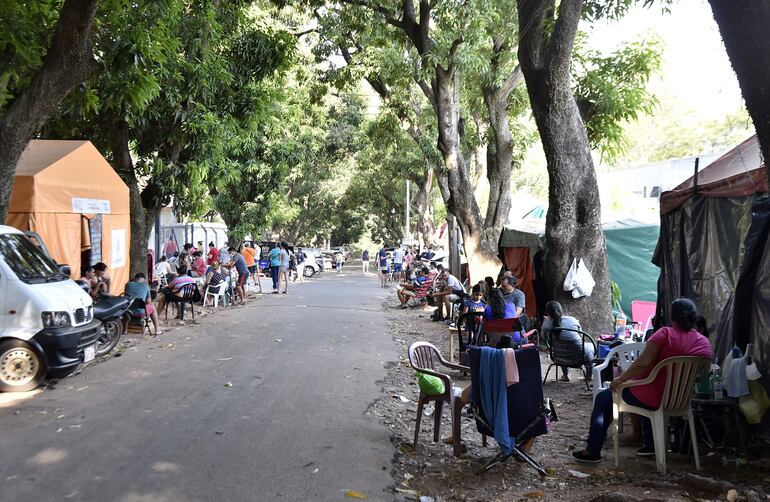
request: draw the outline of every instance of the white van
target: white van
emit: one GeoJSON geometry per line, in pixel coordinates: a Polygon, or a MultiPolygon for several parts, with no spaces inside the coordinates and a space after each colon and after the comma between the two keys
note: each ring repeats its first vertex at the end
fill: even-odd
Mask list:
{"type": "Polygon", "coordinates": [[[0,225],[0,391],[17,391],[30,390],[38,386],[47,374],[56,378],[71,373],[80,364],[94,358],[100,322],[93,319],[93,300],[69,276],[61,272],[57,264],[20,231],[12,227],[0,225]]]}

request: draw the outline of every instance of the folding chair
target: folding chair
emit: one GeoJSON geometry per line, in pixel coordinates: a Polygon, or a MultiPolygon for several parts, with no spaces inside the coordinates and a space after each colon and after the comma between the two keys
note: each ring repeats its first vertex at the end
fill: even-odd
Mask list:
{"type": "Polygon", "coordinates": [[[415,294],[407,300],[407,305],[414,307],[420,306],[423,302],[427,301],[428,296],[431,294],[433,286],[434,280],[429,277],[415,290],[415,294]]]}
{"type": "MultiPolygon", "coordinates": [[[[539,351],[536,347],[516,350],[516,357],[520,381],[507,387],[506,392],[508,427],[508,436],[513,439],[511,452],[502,451],[493,457],[479,470],[478,474],[485,472],[515,456],[532,467],[543,477],[547,474],[544,468],[534,459],[522,449],[523,445],[531,439],[547,433],[549,423],[558,420],[553,404],[544,400],[541,378],[539,351]]],[[[483,389],[480,375],[483,351],[500,351],[489,347],[474,347],[469,347],[469,355],[472,391],[472,402],[469,412],[475,418],[478,432],[480,432],[486,446],[486,436],[495,436],[494,420],[486,416],[481,395],[483,389]]]]}
{"type": "Polygon", "coordinates": [[[555,379],[558,379],[558,373],[559,367],[565,367],[575,369],[579,369],[582,373],[587,390],[591,390],[588,376],[584,368],[585,362],[585,346],[586,342],[590,342],[594,349],[594,358],[598,353],[598,347],[594,339],[587,332],[574,328],[553,327],[544,333],[551,363],[547,369],[546,374],[543,380],[544,385],[551,368],[555,367],[555,379]],[[563,354],[554,350],[553,338],[563,331],[572,331],[578,333],[581,337],[581,343],[580,350],[568,355],[563,354]]]}
{"type": "Polygon", "coordinates": [[[480,336],[477,345],[490,345],[490,335],[502,335],[493,337],[499,340],[493,345],[498,345],[500,339],[505,335],[511,336],[511,342],[514,347],[519,347],[531,343],[539,345],[539,334],[537,330],[532,330],[525,332],[522,324],[519,318],[509,318],[505,319],[490,320],[486,319],[482,320],[480,336]]]}
{"type": "Polygon", "coordinates": [[[193,283],[183,285],[180,290],[181,296],[177,295],[169,295],[165,308],[165,318],[168,319],[168,310],[169,304],[173,303],[176,304],[180,315],[180,320],[184,320],[185,304],[189,304],[191,309],[193,321],[195,319],[194,306],[194,296],[198,286],[194,283],[193,283]]]}

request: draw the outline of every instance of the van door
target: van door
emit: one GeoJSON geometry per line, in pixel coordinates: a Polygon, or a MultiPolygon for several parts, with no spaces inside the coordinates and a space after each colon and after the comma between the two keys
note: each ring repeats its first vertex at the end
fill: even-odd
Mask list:
{"type": "Polygon", "coordinates": [[[8,304],[7,299],[7,295],[8,275],[4,269],[0,266],[0,336],[5,335],[6,328],[9,324],[6,319],[10,315],[7,309],[8,304]]]}

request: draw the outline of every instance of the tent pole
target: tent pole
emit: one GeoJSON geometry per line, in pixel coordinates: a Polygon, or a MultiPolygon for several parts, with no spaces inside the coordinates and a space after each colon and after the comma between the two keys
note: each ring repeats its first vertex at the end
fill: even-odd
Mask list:
{"type": "Polygon", "coordinates": [[[693,181],[694,195],[697,195],[698,191],[698,187],[699,165],[699,157],[696,157],[695,160],[693,181]]]}

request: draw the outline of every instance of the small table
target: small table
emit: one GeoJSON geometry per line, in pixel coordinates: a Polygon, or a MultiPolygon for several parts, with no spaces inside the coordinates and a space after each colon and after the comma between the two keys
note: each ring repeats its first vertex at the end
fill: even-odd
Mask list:
{"type": "MultiPolygon", "coordinates": [[[[747,434],[745,421],[738,406],[738,399],[729,397],[719,400],[704,398],[697,398],[692,398],[693,413],[696,423],[700,424],[705,436],[704,442],[710,449],[714,449],[716,446],[704,418],[709,409],[721,409],[723,420],[724,418],[726,433],[729,422],[732,423],[737,431],[738,441],[738,454],[743,453],[747,459],[749,455],[747,434]]],[[[688,437],[686,434],[682,437],[688,437]]]]}

